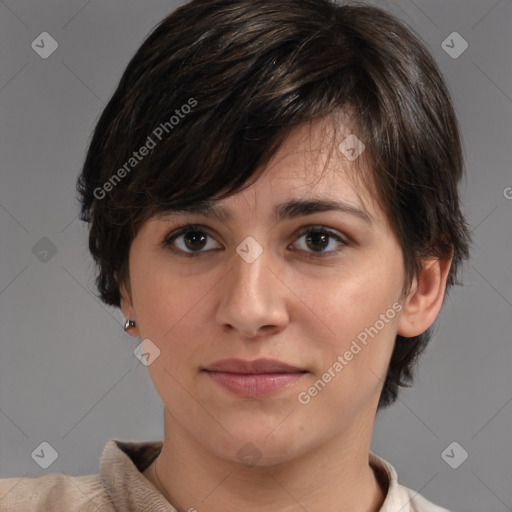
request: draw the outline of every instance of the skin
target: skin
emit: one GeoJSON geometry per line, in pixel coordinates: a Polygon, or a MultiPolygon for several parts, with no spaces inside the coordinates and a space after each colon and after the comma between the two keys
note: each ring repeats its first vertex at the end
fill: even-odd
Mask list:
{"type": "Polygon", "coordinates": [[[218,202],[231,210],[234,219],[227,223],[192,213],[151,219],[141,227],[131,246],[129,256],[130,281],[121,287],[123,314],[137,322],[129,334],[153,341],[161,353],[147,368],[164,405],[164,436],[162,452],[144,474],[179,511],[219,512],[227,510],[262,511],[379,511],[388,489],[379,485],[368,459],[377,406],[397,333],[409,338],[423,332],[433,323],[441,308],[451,260],[427,260],[405,298],[401,296],[404,277],[402,251],[385,214],[366,191],[355,185],[353,164],[338,151],[330,153],[326,125],[318,121],[311,131],[305,125],[293,131],[257,181],[246,189],[218,202]],[[256,399],[236,397],[200,370],[215,361],[231,357],[245,359],[274,358],[308,371],[297,382],[267,397],[256,399]],[[335,211],[321,212],[277,223],[270,218],[275,204],[294,198],[323,198],[342,200],[365,209],[373,219],[372,226],[357,217],[335,211]],[[366,328],[377,321],[396,302],[403,307],[306,406],[298,402],[298,394],[308,390],[366,328]],[[201,224],[209,236],[205,247],[181,235],[173,244],[177,252],[160,244],[177,227],[192,223],[201,224]],[[306,225],[323,226],[345,238],[346,246],[329,237],[326,249],[297,232],[306,225]],[[248,264],[235,250],[248,235],[254,238],[264,250],[256,260],[248,264]],[[249,442],[253,444],[260,459],[252,466],[245,465],[236,453],[249,442]],[[179,250],[203,252],[194,258],[179,255],[179,250]],[[327,258],[307,258],[328,251],[327,258]]]}

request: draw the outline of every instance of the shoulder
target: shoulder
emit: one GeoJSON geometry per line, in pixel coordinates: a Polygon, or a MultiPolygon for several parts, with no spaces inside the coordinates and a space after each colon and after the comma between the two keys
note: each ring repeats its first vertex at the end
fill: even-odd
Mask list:
{"type": "Polygon", "coordinates": [[[410,505],[410,512],[450,512],[449,510],[436,505],[426,499],[421,495],[415,491],[412,490],[399,484],[398,485],[399,491],[405,496],[410,505]]]}
{"type": "Polygon", "coordinates": [[[38,511],[67,512],[71,510],[78,512],[113,512],[114,510],[107,493],[100,480],[99,475],[71,476],[60,473],[54,473],[38,477],[12,477],[0,480],[0,510],[8,512],[38,511]]]}
{"type": "Polygon", "coordinates": [[[407,501],[410,503],[410,512],[450,512],[448,509],[437,506],[432,503],[426,499],[420,494],[402,485],[398,484],[398,486],[403,494],[407,497],[407,501]]]}
{"type": "Polygon", "coordinates": [[[385,500],[379,512],[449,512],[451,511],[433,504],[417,492],[404,486],[399,483],[395,469],[389,462],[370,451],[370,465],[374,470],[377,478],[383,487],[387,489],[385,500]]]}
{"type": "Polygon", "coordinates": [[[61,473],[52,473],[37,477],[13,477],[0,479],[0,511],[5,512],[71,512],[124,512],[140,510],[141,499],[147,510],[176,512],[161,494],[142,473],[159,453],[163,445],[161,441],[150,441],[142,442],[109,440],[104,447],[99,466],[99,474],[72,476],[61,473]]]}

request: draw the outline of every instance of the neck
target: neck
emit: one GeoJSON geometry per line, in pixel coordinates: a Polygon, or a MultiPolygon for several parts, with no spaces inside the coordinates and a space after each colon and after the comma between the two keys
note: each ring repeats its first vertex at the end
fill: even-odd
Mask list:
{"type": "Polygon", "coordinates": [[[178,424],[166,408],[165,413],[165,437],[160,455],[144,473],[174,507],[181,511],[193,511],[224,512],[227,508],[255,512],[264,509],[269,511],[302,512],[306,509],[310,512],[326,512],[348,510],[355,512],[378,512],[385,498],[385,490],[381,488],[368,461],[371,432],[354,432],[334,438],[320,446],[288,462],[266,466],[248,466],[218,457],[205,449],[178,424]]]}

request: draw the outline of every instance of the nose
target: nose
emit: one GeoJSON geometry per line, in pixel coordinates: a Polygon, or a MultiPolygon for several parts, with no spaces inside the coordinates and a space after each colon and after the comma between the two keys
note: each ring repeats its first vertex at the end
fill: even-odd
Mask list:
{"type": "Polygon", "coordinates": [[[229,262],[229,271],[222,284],[221,298],[217,312],[217,324],[225,331],[236,331],[242,336],[248,338],[256,338],[260,336],[278,333],[287,325],[289,318],[287,307],[287,288],[279,277],[279,272],[276,260],[268,251],[264,250],[254,261],[249,262],[235,252],[229,262]]]}

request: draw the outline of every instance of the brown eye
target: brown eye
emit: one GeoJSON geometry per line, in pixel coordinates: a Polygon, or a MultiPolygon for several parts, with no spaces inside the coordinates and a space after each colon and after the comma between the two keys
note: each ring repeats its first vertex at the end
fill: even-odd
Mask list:
{"type": "Polygon", "coordinates": [[[163,243],[163,247],[169,247],[174,251],[183,253],[188,256],[193,256],[201,254],[207,250],[218,248],[218,246],[208,247],[209,241],[214,240],[201,226],[189,225],[181,228],[167,236],[163,243]]]}
{"type": "Polygon", "coordinates": [[[324,233],[320,232],[310,232],[306,238],[306,243],[316,251],[318,249],[321,253],[328,245],[330,236],[324,233]]]}
{"type": "MultiPolygon", "coordinates": [[[[186,225],[176,230],[167,236],[162,243],[162,247],[169,248],[180,255],[191,257],[199,256],[211,250],[221,248],[221,247],[202,225],[186,225]]],[[[342,248],[348,244],[340,235],[335,232],[329,230],[322,226],[316,227],[306,226],[299,235],[299,240],[304,237],[304,241],[299,248],[300,251],[307,253],[307,256],[313,258],[320,258],[334,255],[339,252],[342,248]]]]}
{"type": "Polygon", "coordinates": [[[185,246],[189,249],[193,250],[202,249],[206,244],[206,240],[208,235],[203,232],[199,231],[188,231],[183,234],[183,239],[185,246]]]}
{"type": "Polygon", "coordinates": [[[305,243],[298,249],[310,253],[309,257],[322,257],[331,255],[340,251],[340,248],[348,244],[338,234],[323,227],[308,227],[299,234],[299,241],[304,235],[308,235],[304,239],[305,243]],[[326,250],[330,245],[332,250],[326,250]],[[332,241],[336,242],[333,247],[332,241]]]}

